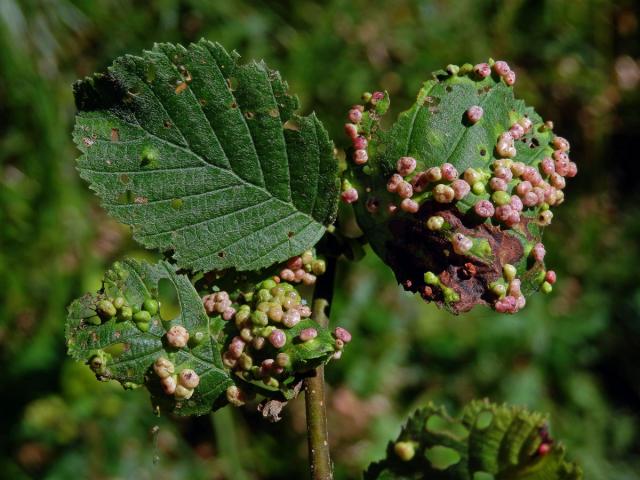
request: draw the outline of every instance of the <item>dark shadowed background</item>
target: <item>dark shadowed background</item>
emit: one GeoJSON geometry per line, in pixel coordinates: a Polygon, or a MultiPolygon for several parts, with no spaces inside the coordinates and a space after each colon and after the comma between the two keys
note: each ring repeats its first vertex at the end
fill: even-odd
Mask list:
{"type": "Polygon", "coordinates": [[[378,459],[410,410],[431,399],[456,411],[464,402],[481,395],[550,412],[553,432],[583,466],[588,480],[640,479],[640,229],[638,147],[640,123],[639,10],[634,1],[412,0],[255,1],[0,0],[0,402],[0,477],[64,479],[294,479],[307,477],[303,401],[293,401],[280,424],[266,424],[255,411],[225,409],[211,417],[176,419],[154,417],[145,391],[124,392],[118,385],[96,382],[88,368],[66,358],[63,333],[66,304],[86,291],[97,289],[105,266],[126,254],[152,258],[133,243],[127,229],[108,219],[74,169],[75,150],[70,135],[75,111],[70,84],[76,79],[107,67],[116,56],[149,48],[156,41],[188,42],[207,37],[241,53],[244,59],[263,58],[281,72],[301,101],[305,113],[315,109],[339,148],[347,146],[342,130],[346,111],[365,90],[388,89],[394,114],[408,107],[427,74],[450,63],[476,63],[490,56],[508,60],[518,73],[517,94],[555,123],[555,131],[572,141],[572,157],[581,169],[545,237],[548,263],[560,276],[553,294],[532,298],[523,313],[502,317],[483,307],[455,318],[400,291],[391,274],[372,253],[356,265],[342,264],[333,318],[356,335],[342,360],[328,367],[330,432],[338,479],[356,478],[371,460],[378,459]]]}

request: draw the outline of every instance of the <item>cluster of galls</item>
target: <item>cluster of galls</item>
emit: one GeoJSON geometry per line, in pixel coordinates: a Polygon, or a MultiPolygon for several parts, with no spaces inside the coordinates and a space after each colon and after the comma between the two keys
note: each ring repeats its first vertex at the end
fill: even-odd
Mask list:
{"type": "Polygon", "coordinates": [[[324,274],[326,270],[326,262],[322,259],[316,258],[312,250],[307,250],[301,255],[293,257],[287,262],[285,267],[279,273],[280,279],[290,283],[302,283],[305,285],[314,285],[318,276],[324,274]]]}
{"type": "MultiPolygon", "coordinates": [[[[352,142],[352,147],[353,151],[352,156],[353,161],[356,165],[363,166],[368,162],[369,158],[367,149],[368,145],[368,138],[371,120],[375,120],[380,115],[384,113],[388,107],[388,102],[384,102],[385,98],[385,94],[379,90],[373,93],[365,92],[362,97],[366,105],[356,104],[349,110],[348,115],[349,122],[344,125],[345,132],[352,142]]],[[[341,199],[347,203],[352,203],[358,200],[358,191],[345,179],[342,184],[342,188],[341,199]]]]}
{"type": "Polygon", "coordinates": [[[115,298],[105,298],[97,302],[96,307],[96,311],[97,315],[92,322],[97,325],[114,317],[119,321],[123,321],[132,320],[140,330],[145,332],[149,330],[151,318],[158,313],[160,305],[157,300],[150,298],[146,299],[142,304],[130,305],[124,297],[120,296],[115,298]]]}
{"type": "MultiPolygon", "coordinates": [[[[484,159],[461,172],[456,168],[457,160],[450,160],[439,165],[421,168],[422,161],[411,156],[403,156],[397,159],[394,172],[386,179],[386,194],[371,186],[369,166],[361,167],[371,161],[366,150],[370,138],[365,135],[369,128],[358,129],[364,107],[357,105],[348,112],[351,122],[344,127],[353,144],[353,170],[366,186],[367,199],[363,207],[372,217],[371,226],[383,222],[392,231],[386,244],[377,248],[386,250],[385,260],[391,265],[406,288],[420,292],[425,299],[442,301],[450,307],[453,302],[462,302],[453,311],[464,311],[479,303],[488,303],[500,312],[516,313],[525,304],[520,278],[494,280],[497,272],[514,268],[509,262],[521,266],[522,254],[538,288],[548,294],[555,279],[555,272],[544,272],[544,247],[539,241],[539,230],[529,228],[534,224],[541,228],[549,225],[554,217],[551,208],[563,202],[566,179],[577,175],[577,165],[569,159],[569,141],[554,135],[548,145],[554,149],[548,157],[526,163],[517,160],[516,140],[524,142],[531,148],[541,147],[534,133],[552,131],[552,122],[538,123],[524,114],[494,139],[493,154],[496,158],[487,168],[484,159]],[[411,261],[411,255],[420,248],[419,239],[405,239],[405,253],[388,253],[403,241],[396,238],[410,232],[413,236],[419,229],[421,238],[438,236],[423,249],[444,248],[438,259],[424,261],[430,267],[423,284],[413,272],[405,276],[398,270],[414,268],[419,262],[411,261]],[[450,252],[464,259],[462,268],[437,275],[430,270],[446,268],[450,252]],[[468,279],[479,273],[483,278],[466,289],[453,288],[459,277],[468,279]],[[415,216],[420,228],[411,223],[402,226],[393,219],[402,212],[415,216]],[[506,236],[511,236],[520,243],[521,248],[508,241],[501,241],[506,236]],[[493,264],[488,268],[489,258],[493,264]]],[[[517,76],[503,60],[475,65],[447,66],[447,76],[468,75],[473,81],[481,81],[492,75],[511,87],[517,76]]],[[[479,105],[469,105],[464,114],[463,123],[467,129],[486,120],[485,110],[479,105]]],[[[359,193],[352,183],[344,180],[342,199],[350,204],[358,201],[359,193]]],[[[479,147],[482,158],[491,152],[479,147]]],[[[421,257],[432,255],[428,252],[420,252],[421,257]]],[[[377,164],[377,171],[386,171],[377,164]]]]}
{"type": "MultiPolygon", "coordinates": [[[[270,389],[278,389],[280,384],[296,373],[290,353],[289,344],[299,345],[315,341],[319,331],[313,327],[305,328],[292,335],[290,330],[304,320],[309,318],[312,312],[293,285],[283,281],[278,276],[261,281],[252,291],[239,294],[235,304],[238,308],[233,308],[228,292],[220,291],[203,297],[205,309],[209,315],[221,315],[223,319],[229,322],[230,338],[222,355],[223,364],[245,382],[260,382],[270,389]]],[[[341,357],[343,347],[351,340],[351,335],[344,329],[337,327],[334,332],[335,352],[331,355],[335,360],[341,357]]],[[[249,393],[234,385],[228,388],[226,393],[229,403],[236,406],[244,405],[249,393]]],[[[288,267],[297,266],[296,271],[304,268],[304,266],[318,261],[306,253],[301,256],[310,261],[305,263],[300,256],[288,261],[288,267]]],[[[282,271],[292,271],[290,267],[282,271]]]]}
{"type": "MultiPolygon", "coordinates": [[[[161,379],[160,381],[163,391],[168,395],[173,395],[178,400],[187,400],[193,395],[195,388],[199,385],[200,379],[197,373],[193,370],[188,368],[184,368],[177,372],[174,364],[168,359],[164,357],[158,357],[153,364],[153,369],[157,376],[161,379]]],[[[185,341],[183,346],[187,344],[185,341]]]]}

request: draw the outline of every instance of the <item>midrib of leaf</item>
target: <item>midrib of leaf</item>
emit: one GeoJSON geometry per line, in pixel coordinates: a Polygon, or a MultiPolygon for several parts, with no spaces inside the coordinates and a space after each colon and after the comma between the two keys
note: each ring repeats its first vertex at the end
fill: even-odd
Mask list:
{"type": "MultiPolygon", "coordinates": [[[[407,141],[405,149],[405,156],[409,155],[409,149],[413,142],[413,137],[415,130],[415,123],[418,115],[420,111],[424,106],[423,104],[418,104],[413,115],[411,119],[410,127],[407,141]]],[[[425,93],[425,97],[429,95],[433,89],[438,83],[432,83],[428,90],[425,93]]],[[[422,95],[418,95],[419,99],[422,95]]]]}

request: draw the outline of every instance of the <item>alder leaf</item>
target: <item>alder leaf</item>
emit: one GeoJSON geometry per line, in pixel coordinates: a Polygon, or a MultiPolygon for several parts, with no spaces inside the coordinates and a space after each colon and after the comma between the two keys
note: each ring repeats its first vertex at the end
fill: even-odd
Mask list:
{"type": "Polygon", "coordinates": [[[336,160],[328,134],[314,113],[304,117],[293,114],[299,102],[287,93],[288,87],[279,74],[260,62],[237,65],[238,55],[228,53],[218,44],[203,40],[188,46],[160,44],[138,56],[127,55],[117,59],[105,74],[97,74],[73,85],[78,109],[74,139],[83,154],[77,162],[81,177],[88,181],[112,216],[133,228],[134,238],[146,247],[171,252],[180,267],[200,271],[218,270],[232,267],[241,270],[255,270],[292,257],[313,246],[335,218],[339,185],[336,160]]]}
{"type": "Polygon", "coordinates": [[[102,288],[97,294],[87,294],[71,304],[67,320],[66,333],[68,352],[75,360],[86,361],[100,380],[118,380],[126,389],[144,385],[152,392],[152,403],[165,411],[171,411],[183,415],[202,415],[226,403],[225,390],[234,383],[223,366],[219,346],[211,332],[217,332],[222,326],[222,319],[209,319],[204,310],[200,297],[186,276],[177,274],[174,266],[163,261],[153,265],[129,259],[116,263],[106,272],[102,288]],[[189,400],[178,400],[162,391],[159,377],[153,373],[152,365],[159,356],[170,359],[176,367],[176,373],[185,368],[193,369],[200,376],[200,382],[189,400]],[[163,305],[154,309],[154,302],[158,300],[160,282],[167,282],[169,287],[175,291],[179,313],[172,319],[162,318],[163,305]],[[179,349],[168,346],[165,333],[176,324],[185,327],[191,336],[188,345],[179,349]],[[146,308],[150,309],[147,321],[140,321],[135,313],[146,308]],[[145,303],[151,301],[151,306],[145,303]]]}
{"type": "Polygon", "coordinates": [[[517,407],[493,404],[486,400],[478,400],[469,403],[458,418],[451,418],[444,408],[430,405],[415,412],[404,427],[396,441],[389,444],[386,459],[371,465],[365,474],[365,480],[427,479],[432,480],[578,480],[582,478],[582,470],[576,464],[565,460],[565,448],[551,438],[545,416],[517,407]]]}
{"type": "MultiPolygon", "coordinates": [[[[526,296],[540,289],[549,293],[552,285],[546,281],[542,233],[553,217],[552,209],[563,202],[565,182],[576,174],[577,166],[568,159],[569,143],[554,134],[552,122],[546,122],[530,107],[515,97],[512,86],[515,76],[506,63],[491,61],[487,64],[455,66],[436,72],[421,88],[413,105],[386,131],[379,128],[378,104],[370,102],[361,112],[352,110],[350,116],[356,124],[346,125],[354,144],[348,153],[352,158],[344,184],[346,200],[357,198],[353,203],[358,222],[373,249],[394,271],[399,282],[407,289],[456,313],[465,312],[477,305],[486,304],[500,312],[514,313],[524,307],[526,296]],[[514,275],[504,275],[505,269],[515,271],[514,275]]],[[[378,91],[379,102],[388,98],[378,91]]]]}

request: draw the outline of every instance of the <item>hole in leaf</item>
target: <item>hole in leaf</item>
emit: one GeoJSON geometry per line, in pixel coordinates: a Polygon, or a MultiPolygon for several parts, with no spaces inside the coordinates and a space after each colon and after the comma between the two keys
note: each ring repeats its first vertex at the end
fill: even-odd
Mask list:
{"type": "Polygon", "coordinates": [[[218,255],[220,258],[224,258],[225,254],[224,251],[220,251],[219,253],[218,251],[218,255]]]}
{"type": "Polygon", "coordinates": [[[300,129],[300,125],[296,121],[289,119],[291,120],[288,120],[284,123],[283,128],[286,129],[290,130],[299,131],[300,129]]]}
{"type": "Polygon", "coordinates": [[[448,421],[448,420],[439,415],[431,415],[426,422],[426,430],[435,434],[445,435],[461,441],[468,436],[468,431],[460,423],[448,421]]]}
{"type": "Polygon", "coordinates": [[[234,102],[232,102],[230,106],[232,109],[236,109],[237,108],[237,104],[234,100],[234,102]]]}
{"type": "Polygon", "coordinates": [[[171,122],[169,120],[165,120],[164,123],[164,127],[167,128],[171,128],[172,126],[171,122]]]}
{"type": "Polygon", "coordinates": [[[437,445],[425,451],[425,455],[435,469],[440,470],[444,470],[460,462],[462,456],[455,450],[448,447],[437,445]]]}
{"type": "Polygon", "coordinates": [[[292,231],[288,232],[287,236],[289,237],[287,238],[291,238],[295,235],[294,232],[290,232],[292,231]]]}
{"type": "Polygon", "coordinates": [[[480,153],[481,156],[485,156],[487,154],[487,150],[485,148],[481,148],[480,153]]]}
{"type": "Polygon", "coordinates": [[[489,411],[482,411],[477,417],[475,426],[477,427],[475,428],[482,430],[488,428],[492,422],[493,418],[493,414],[489,411]]]}
{"type": "Polygon", "coordinates": [[[111,131],[111,142],[118,142],[119,140],[119,129],[117,128],[112,128],[111,131]]]}
{"type": "Polygon", "coordinates": [[[158,282],[158,300],[160,304],[160,315],[163,321],[170,321],[179,316],[181,312],[181,310],[176,289],[174,285],[169,279],[163,278],[158,282]]]}
{"type": "Polygon", "coordinates": [[[448,84],[445,88],[445,90],[448,92],[450,92],[454,89],[449,85],[448,84]]]}
{"type": "Polygon", "coordinates": [[[250,120],[254,118],[255,114],[252,112],[248,111],[244,114],[246,118],[250,120]]]}

